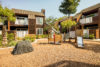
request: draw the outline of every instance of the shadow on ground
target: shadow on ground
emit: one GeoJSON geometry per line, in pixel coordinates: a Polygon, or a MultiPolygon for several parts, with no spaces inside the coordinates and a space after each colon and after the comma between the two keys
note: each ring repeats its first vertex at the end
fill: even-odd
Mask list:
{"type": "Polygon", "coordinates": [[[100,67],[100,65],[96,65],[84,63],[82,62],[71,61],[63,60],[65,61],[56,62],[56,63],[45,66],[43,67],[100,67]]]}
{"type": "MultiPolygon", "coordinates": [[[[50,42],[49,45],[57,45],[61,45],[61,43],[57,44],[51,43],[50,42]]],[[[48,44],[48,43],[39,43],[39,45],[48,45],[48,44]]]]}
{"type": "MultiPolygon", "coordinates": [[[[84,43],[84,45],[83,49],[85,50],[90,50],[95,52],[96,53],[100,53],[100,44],[88,43],[84,43]]],[[[77,48],[78,48],[77,46],[75,43],[71,42],[70,44],[77,48]]],[[[83,48],[79,48],[80,49],[81,49],[83,48]]]]}
{"type": "Polygon", "coordinates": [[[85,45],[84,49],[91,50],[97,53],[100,53],[100,44],[87,43],[85,43],[85,45]]]}

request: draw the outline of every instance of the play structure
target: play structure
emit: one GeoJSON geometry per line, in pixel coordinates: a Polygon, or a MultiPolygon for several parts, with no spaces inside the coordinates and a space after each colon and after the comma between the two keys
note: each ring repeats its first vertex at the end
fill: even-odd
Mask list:
{"type": "Polygon", "coordinates": [[[53,30],[49,31],[48,38],[48,43],[57,44],[61,44],[62,42],[62,35],[60,34],[55,34],[55,32],[56,31],[53,30]]]}
{"type": "Polygon", "coordinates": [[[48,43],[58,44],[62,43],[62,35],[58,34],[54,34],[53,37],[50,35],[48,37],[48,43]]]}

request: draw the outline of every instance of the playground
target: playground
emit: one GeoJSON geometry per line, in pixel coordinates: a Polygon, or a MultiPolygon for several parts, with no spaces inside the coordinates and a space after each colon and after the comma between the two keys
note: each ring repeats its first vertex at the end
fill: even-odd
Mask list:
{"type": "MultiPolygon", "coordinates": [[[[100,42],[98,41],[88,40],[84,40],[85,48],[81,49],[81,48],[74,47],[76,46],[72,43],[62,43],[58,45],[56,44],[48,44],[48,39],[39,39],[34,43],[32,43],[34,50],[33,52],[23,54],[19,55],[12,55],[11,52],[13,49],[11,48],[0,49],[0,67],[100,67],[100,42]]],[[[73,39],[72,41],[74,41],[73,39]]]]}

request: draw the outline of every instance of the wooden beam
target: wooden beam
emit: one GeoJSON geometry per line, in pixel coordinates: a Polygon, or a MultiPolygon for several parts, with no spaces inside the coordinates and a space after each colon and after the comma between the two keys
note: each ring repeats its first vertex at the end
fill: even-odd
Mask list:
{"type": "Polygon", "coordinates": [[[99,35],[99,39],[100,37],[100,7],[98,10],[98,23],[99,35]]]}
{"type": "Polygon", "coordinates": [[[82,15],[82,12],[77,18],[77,21],[78,23],[82,15]]]}
{"type": "Polygon", "coordinates": [[[81,26],[82,29],[81,30],[82,32],[81,33],[82,38],[83,36],[84,25],[81,26]]]}

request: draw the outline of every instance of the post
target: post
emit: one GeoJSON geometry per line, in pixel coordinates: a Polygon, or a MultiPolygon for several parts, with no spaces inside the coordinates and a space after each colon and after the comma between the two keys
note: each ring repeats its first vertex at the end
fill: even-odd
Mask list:
{"type": "Polygon", "coordinates": [[[98,23],[99,35],[99,39],[100,37],[100,7],[98,10],[98,23]]]}
{"type": "Polygon", "coordinates": [[[75,43],[77,43],[77,36],[76,32],[77,28],[77,24],[75,27],[75,43]]]}
{"type": "Polygon", "coordinates": [[[81,28],[82,28],[81,31],[81,35],[83,38],[83,35],[84,25],[82,25],[81,28]]]}
{"type": "Polygon", "coordinates": [[[55,32],[53,36],[54,36],[54,45],[55,43],[55,35],[56,37],[55,32]]]}

